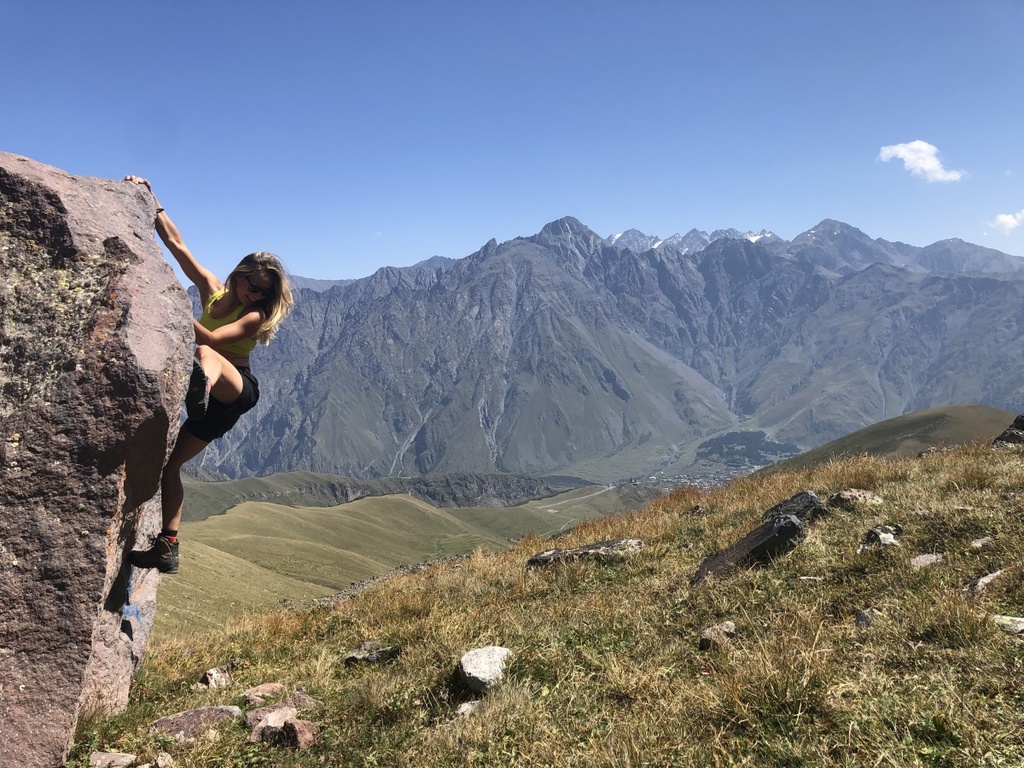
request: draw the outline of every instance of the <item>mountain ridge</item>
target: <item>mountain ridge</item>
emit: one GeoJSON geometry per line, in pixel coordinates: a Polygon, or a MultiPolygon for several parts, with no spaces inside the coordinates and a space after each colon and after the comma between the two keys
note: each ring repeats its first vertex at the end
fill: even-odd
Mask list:
{"type": "Polygon", "coordinates": [[[856,228],[828,219],[789,242],[777,238],[721,237],[690,254],[664,243],[640,252],[617,246],[570,216],[551,222],[535,235],[486,244],[475,253],[439,269],[385,267],[366,278],[318,292],[300,289],[300,302],[273,345],[253,354],[266,400],[225,441],[206,450],[202,465],[230,476],[300,470],[366,477],[498,471],[526,474],[570,474],[600,482],[641,475],[675,460],[704,440],[739,429],[761,429],[773,440],[807,449],[887,417],[946,403],[975,402],[1013,411],[1023,391],[1004,373],[1006,362],[1023,351],[1015,309],[1024,298],[1024,259],[949,240],[931,250],[870,238],[856,228]],[[959,257],[964,272],[927,269],[959,257]]]}

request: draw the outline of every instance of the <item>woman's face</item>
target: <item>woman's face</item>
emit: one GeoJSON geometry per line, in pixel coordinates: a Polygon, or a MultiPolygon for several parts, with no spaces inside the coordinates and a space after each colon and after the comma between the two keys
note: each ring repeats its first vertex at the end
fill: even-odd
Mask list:
{"type": "Polygon", "coordinates": [[[247,275],[239,275],[236,281],[236,296],[243,305],[247,306],[260,301],[273,295],[275,288],[275,282],[272,276],[265,270],[261,270],[247,275]]]}

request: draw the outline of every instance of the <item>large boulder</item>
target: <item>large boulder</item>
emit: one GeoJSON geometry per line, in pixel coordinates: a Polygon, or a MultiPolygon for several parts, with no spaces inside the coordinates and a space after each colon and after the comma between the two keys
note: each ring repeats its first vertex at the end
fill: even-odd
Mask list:
{"type": "Polygon", "coordinates": [[[152,622],[158,573],[132,570],[123,556],[159,528],[159,476],[177,430],[192,345],[190,303],[153,239],[153,199],[134,183],[73,176],[14,154],[0,154],[0,586],[0,767],[54,766],[63,763],[81,710],[115,711],[126,704],[130,681],[142,658],[152,622]]]}

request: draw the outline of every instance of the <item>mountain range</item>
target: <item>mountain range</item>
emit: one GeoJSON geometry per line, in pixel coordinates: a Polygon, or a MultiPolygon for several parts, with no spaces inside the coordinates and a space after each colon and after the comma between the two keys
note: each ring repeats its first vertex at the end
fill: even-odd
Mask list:
{"type": "Polygon", "coordinates": [[[259,347],[252,357],[264,399],[230,434],[201,455],[201,466],[232,477],[298,470],[367,477],[499,471],[533,475],[569,475],[598,482],[715,464],[718,449],[733,453],[739,440],[753,465],[809,449],[876,422],[923,408],[956,403],[977,403],[1016,412],[1024,393],[1015,369],[1024,351],[1024,259],[954,239],[922,247],[873,239],[850,225],[828,219],[789,242],[769,232],[696,231],[661,239],[632,230],[605,239],[571,216],[548,224],[537,234],[499,244],[494,240],[463,260],[436,259],[407,268],[386,268],[354,281],[297,281],[295,309],[270,347],[259,347]]]}

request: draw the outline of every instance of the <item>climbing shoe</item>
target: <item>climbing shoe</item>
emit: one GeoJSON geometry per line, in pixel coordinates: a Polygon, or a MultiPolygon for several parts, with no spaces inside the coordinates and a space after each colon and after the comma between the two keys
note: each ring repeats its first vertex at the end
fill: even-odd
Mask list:
{"type": "Polygon", "coordinates": [[[173,543],[164,536],[158,536],[150,549],[133,551],[129,553],[128,559],[131,565],[140,568],[155,568],[162,573],[171,574],[177,573],[179,566],[178,543],[173,543]]]}
{"type": "Polygon", "coordinates": [[[209,403],[210,387],[210,382],[198,360],[193,358],[193,367],[185,400],[187,418],[199,421],[205,417],[209,403]]]}

